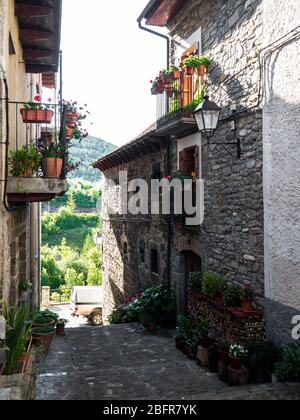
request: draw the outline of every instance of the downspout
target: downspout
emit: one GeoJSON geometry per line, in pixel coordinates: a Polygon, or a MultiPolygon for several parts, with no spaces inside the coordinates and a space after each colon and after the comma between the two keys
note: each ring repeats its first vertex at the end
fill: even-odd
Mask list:
{"type": "MultiPolygon", "coordinates": [[[[172,245],[172,220],[169,214],[167,224],[168,224],[167,241],[167,279],[169,290],[172,286],[171,281],[171,259],[172,253],[171,255],[172,245]]],[[[167,36],[146,27],[142,25],[142,16],[138,20],[139,28],[142,30],[166,40],[167,42],[167,70],[170,66],[170,38],[167,36]]],[[[166,147],[166,164],[167,176],[171,174],[172,169],[171,158],[172,160],[171,153],[171,139],[168,139],[166,147]]]]}
{"type": "Polygon", "coordinates": [[[142,20],[140,17],[138,20],[139,27],[140,29],[152,34],[161,38],[165,39],[167,42],[167,68],[171,67],[170,66],[170,38],[166,35],[164,35],[160,33],[146,27],[142,25],[142,20]]]}
{"type": "Polygon", "coordinates": [[[2,199],[5,210],[9,213],[12,211],[9,207],[6,200],[7,188],[8,183],[9,167],[9,160],[8,162],[9,156],[9,121],[9,94],[8,83],[6,77],[6,72],[0,63],[0,72],[1,70],[5,91],[5,102],[6,124],[6,138],[5,142],[2,142],[0,146],[5,145],[5,157],[4,161],[5,166],[4,185],[3,195],[2,199]]]}

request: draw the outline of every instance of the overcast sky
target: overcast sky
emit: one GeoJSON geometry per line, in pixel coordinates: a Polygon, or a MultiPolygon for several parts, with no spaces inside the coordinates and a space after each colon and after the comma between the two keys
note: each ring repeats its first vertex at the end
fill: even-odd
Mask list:
{"type": "Polygon", "coordinates": [[[146,128],[155,121],[156,112],[155,105],[155,98],[150,93],[150,80],[154,78],[160,69],[164,68],[166,64],[166,48],[165,41],[139,29],[136,20],[149,0],[84,0],[64,0],[62,35],[62,46],[64,57],[63,71],[64,75],[63,98],[71,100],[77,100],[82,103],[87,103],[92,114],[93,126],[89,128],[90,134],[104,139],[117,145],[121,145],[135,137],[146,128]]]}

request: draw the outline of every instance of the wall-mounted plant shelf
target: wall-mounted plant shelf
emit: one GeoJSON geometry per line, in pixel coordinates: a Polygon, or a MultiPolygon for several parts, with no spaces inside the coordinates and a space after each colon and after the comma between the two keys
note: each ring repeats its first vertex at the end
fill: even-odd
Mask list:
{"type": "Polygon", "coordinates": [[[36,202],[42,202],[49,201],[53,199],[57,196],[64,194],[67,190],[67,181],[62,179],[29,178],[13,177],[9,177],[8,181],[7,190],[7,198],[9,203],[14,205],[19,204],[29,203],[36,202]]]}

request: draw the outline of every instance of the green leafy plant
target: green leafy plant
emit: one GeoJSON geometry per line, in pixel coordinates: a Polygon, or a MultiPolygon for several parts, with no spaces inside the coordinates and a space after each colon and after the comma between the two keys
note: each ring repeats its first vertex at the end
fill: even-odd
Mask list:
{"type": "Polygon", "coordinates": [[[146,326],[152,323],[156,323],[159,318],[162,311],[167,308],[170,302],[170,290],[166,286],[162,285],[157,287],[153,287],[146,290],[139,298],[129,305],[129,311],[133,314],[137,315],[146,326]]]}
{"type": "Polygon", "coordinates": [[[50,102],[46,104],[42,103],[42,98],[40,95],[36,95],[34,98],[34,100],[31,100],[25,104],[25,109],[32,110],[47,110],[51,108],[51,100],[47,101],[50,102]]]}
{"type": "Polygon", "coordinates": [[[32,283],[28,280],[24,280],[20,281],[19,285],[19,289],[24,292],[28,292],[31,291],[32,285],[32,283]]]}
{"type": "Polygon", "coordinates": [[[279,382],[283,383],[286,382],[300,382],[300,344],[296,343],[285,347],[281,349],[281,363],[276,364],[275,371],[275,375],[279,382]]]}
{"type": "Polygon", "coordinates": [[[180,338],[186,341],[190,339],[192,339],[191,338],[193,334],[193,327],[192,322],[187,316],[183,315],[179,315],[178,318],[177,326],[176,331],[176,337],[179,338],[180,338]]]}
{"type": "Polygon", "coordinates": [[[210,322],[207,320],[202,320],[197,324],[196,329],[198,337],[208,337],[211,326],[210,328],[210,322]]]}
{"type": "Polygon", "coordinates": [[[234,357],[235,358],[242,359],[248,356],[248,351],[244,346],[236,344],[234,344],[230,346],[229,352],[230,356],[234,357]]]}
{"type": "Polygon", "coordinates": [[[221,296],[225,285],[225,282],[223,278],[219,275],[215,273],[209,272],[203,274],[203,291],[209,295],[210,297],[215,298],[221,296]]]}
{"type": "Polygon", "coordinates": [[[52,322],[56,324],[59,318],[59,316],[55,313],[51,311],[47,310],[43,310],[45,311],[37,311],[34,313],[33,324],[35,325],[39,325],[48,324],[52,322]]]}
{"type": "Polygon", "coordinates": [[[190,290],[197,291],[201,291],[202,289],[203,273],[201,272],[191,272],[189,276],[188,286],[190,290]]]}
{"type": "Polygon", "coordinates": [[[32,172],[37,172],[41,166],[42,155],[31,145],[27,147],[23,146],[17,151],[11,151],[10,153],[9,160],[10,172],[12,176],[17,177],[32,176],[32,172]]]}
{"type": "Polygon", "coordinates": [[[184,68],[198,68],[202,65],[204,65],[208,68],[211,64],[212,63],[210,59],[206,56],[203,56],[199,57],[191,55],[184,60],[183,63],[184,68]]]}
{"type": "Polygon", "coordinates": [[[248,348],[248,356],[247,363],[250,368],[255,370],[259,376],[265,380],[265,382],[270,382],[272,379],[272,373],[274,372],[276,363],[279,361],[280,355],[279,349],[272,343],[268,342],[256,342],[250,344],[248,348]]]}
{"type": "Polygon", "coordinates": [[[57,327],[65,327],[68,323],[69,321],[65,319],[59,319],[56,324],[57,327]]]}
{"type": "Polygon", "coordinates": [[[35,327],[37,328],[33,328],[32,331],[33,334],[50,334],[55,333],[55,328],[53,327],[35,327]]]}
{"type": "Polygon", "coordinates": [[[255,296],[255,289],[254,289],[249,286],[245,287],[244,286],[240,292],[240,295],[241,299],[253,300],[255,296]]]}
{"type": "Polygon", "coordinates": [[[239,286],[235,284],[228,284],[226,288],[223,295],[223,301],[225,306],[228,307],[239,307],[241,306],[240,293],[240,286],[239,286]]]}
{"type": "Polygon", "coordinates": [[[200,56],[199,59],[199,65],[203,65],[207,67],[207,68],[212,64],[212,60],[210,59],[206,56],[200,56]]]}
{"type": "Polygon", "coordinates": [[[3,315],[6,321],[6,336],[5,340],[6,356],[6,363],[4,373],[6,375],[11,375],[15,373],[19,363],[20,358],[26,349],[26,346],[30,338],[31,334],[31,324],[28,320],[29,316],[29,305],[23,305],[19,308],[15,306],[8,308],[4,305],[3,311],[3,315]]]}

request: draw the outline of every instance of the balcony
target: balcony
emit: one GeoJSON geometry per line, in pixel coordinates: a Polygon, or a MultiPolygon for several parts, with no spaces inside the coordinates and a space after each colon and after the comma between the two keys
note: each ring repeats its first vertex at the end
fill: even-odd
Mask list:
{"type": "Polygon", "coordinates": [[[170,136],[174,135],[179,138],[198,132],[197,124],[193,114],[198,105],[203,101],[203,76],[195,69],[186,69],[182,67],[181,70],[177,69],[166,74],[161,73],[156,79],[152,87],[152,94],[157,96],[157,134],[170,136]]]}
{"type": "Polygon", "coordinates": [[[67,106],[61,105],[43,104],[39,102],[32,105],[33,109],[28,108],[28,104],[17,102],[7,102],[8,123],[6,141],[1,142],[6,145],[6,169],[5,186],[6,198],[9,205],[23,205],[27,203],[49,201],[65,193],[67,189],[66,175],[69,164],[68,160],[67,115],[67,106]]]}

